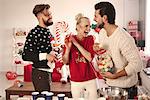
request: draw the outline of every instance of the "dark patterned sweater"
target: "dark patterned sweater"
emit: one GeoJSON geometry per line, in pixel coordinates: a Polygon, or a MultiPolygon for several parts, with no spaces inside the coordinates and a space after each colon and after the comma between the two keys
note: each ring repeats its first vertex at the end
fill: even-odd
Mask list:
{"type": "Polygon", "coordinates": [[[33,63],[33,67],[36,68],[49,68],[49,66],[47,64],[48,61],[46,60],[41,60],[40,62],[39,58],[39,54],[42,53],[50,53],[52,49],[50,42],[50,37],[52,37],[52,36],[49,29],[41,27],[38,25],[33,29],[31,30],[26,38],[25,44],[23,52],[22,57],[24,61],[32,61],[33,63]]]}

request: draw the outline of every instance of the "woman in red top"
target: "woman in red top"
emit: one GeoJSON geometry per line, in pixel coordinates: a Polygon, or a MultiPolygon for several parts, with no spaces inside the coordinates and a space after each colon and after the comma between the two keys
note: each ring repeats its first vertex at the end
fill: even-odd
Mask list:
{"type": "Polygon", "coordinates": [[[85,96],[89,99],[87,100],[97,100],[97,90],[95,78],[96,78],[93,70],[91,66],[93,65],[91,64],[90,64],[94,56],[94,52],[93,48],[94,40],[93,36],[87,35],[89,33],[90,29],[90,22],[88,18],[86,17],[84,17],[80,14],[79,13],[76,17],[77,23],[76,22],[76,27],[77,35],[69,36],[65,39],[65,45],[66,49],[64,54],[63,56],[63,60],[64,64],[69,64],[70,69],[71,83],[71,90],[73,98],[78,99],[76,98],[81,98],[83,89],[84,90],[86,90],[87,95],[85,96]]]}

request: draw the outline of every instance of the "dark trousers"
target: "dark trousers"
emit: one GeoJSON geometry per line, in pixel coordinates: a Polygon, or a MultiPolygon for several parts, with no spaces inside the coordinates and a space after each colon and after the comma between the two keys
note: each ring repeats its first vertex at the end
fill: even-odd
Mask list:
{"type": "Polygon", "coordinates": [[[38,92],[45,91],[50,91],[50,80],[49,73],[48,72],[39,70],[35,68],[32,68],[32,81],[36,92],[37,90],[38,92]]]}
{"type": "Polygon", "coordinates": [[[122,88],[125,89],[128,93],[128,99],[134,99],[135,95],[136,97],[138,93],[137,92],[137,87],[135,86],[133,86],[129,88],[122,88]]]}

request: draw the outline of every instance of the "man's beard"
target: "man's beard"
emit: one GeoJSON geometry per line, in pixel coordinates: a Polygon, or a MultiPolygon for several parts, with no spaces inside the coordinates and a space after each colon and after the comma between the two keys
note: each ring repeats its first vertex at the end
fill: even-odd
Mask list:
{"type": "Polygon", "coordinates": [[[46,20],[48,21],[44,21],[44,23],[46,26],[50,26],[54,24],[53,23],[52,20],[50,23],[49,20],[51,19],[46,20]]]}
{"type": "Polygon", "coordinates": [[[104,29],[104,22],[102,22],[102,23],[98,25],[98,28],[102,29],[103,27],[104,29]]]}

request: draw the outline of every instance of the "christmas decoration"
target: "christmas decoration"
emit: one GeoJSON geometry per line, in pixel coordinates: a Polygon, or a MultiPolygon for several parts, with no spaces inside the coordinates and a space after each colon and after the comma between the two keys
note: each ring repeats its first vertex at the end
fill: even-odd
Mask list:
{"type": "Polygon", "coordinates": [[[64,39],[67,34],[69,34],[69,32],[68,23],[67,23],[64,21],[59,21],[61,22],[57,22],[54,26],[54,31],[55,35],[54,33],[54,39],[50,39],[53,41],[51,41],[52,47],[55,52],[57,52],[57,55],[56,53],[58,61],[62,62],[62,55],[63,51],[62,53],[64,44],[64,39]]]}
{"type": "Polygon", "coordinates": [[[9,80],[13,80],[17,78],[17,76],[16,72],[8,71],[6,74],[6,78],[9,80]]]}
{"type": "Polygon", "coordinates": [[[92,23],[91,28],[95,30],[95,32],[99,33],[100,32],[100,28],[96,26],[98,25],[97,24],[93,24],[92,23]]]}
{"type": "Polygon", "coordinates": [[[62,83],[66,83],[67,81],[68,75],[65,69],[66,69],[68,68],[64,65],[63,64],[62,60],[63,48],[65,43],[64,43],[66,35],[71,33],[69,31],[68,23],[67,23],[64,21],[60,21],[55,24],[54,25],[54,33],[53,31],[54,35],[54,38],[51,38],[52,51],[54,51],[56,56],[57,60],[54,65],[56,65],[52,68],[54,68],[53,70],[52,77],[53,79],[51,80],[56,81],[61,81],[62,83]]]}

